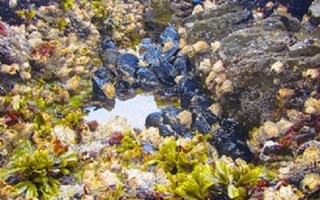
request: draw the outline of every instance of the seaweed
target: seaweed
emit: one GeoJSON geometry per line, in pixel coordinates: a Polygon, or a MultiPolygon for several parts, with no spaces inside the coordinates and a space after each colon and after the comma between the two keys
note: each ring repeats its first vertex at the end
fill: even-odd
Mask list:
{"type": "Polygon", "coordinates": [[[231,158],[224,156],[212,164],[199,165],[195,167],[191,174],[187,175],[185,180],[181,183],[174,189],[174,193],[179,195],[187,199],[205,199],[209,197],[215,193],[219,193],[226,194],[231,199],[244,199],[249,197],[249,191],[255,187],[261,179],[260,177],[263,171],[262,168],[251,165],[240,159],[237,159],[233,162],[231,158]]]}
{"type": "Polygon", "coordinates": [[[5,167],[0,169],[0,179],[12,183],[16,194],[18,195],[25,193],[25,199],[36,197],[43,199],[50,199],[58,195],[58,188],[60,183],[57,177],[70,174],[72,170],[76,167],[78,160],[76,152],[63,150],[57,146],[52,152],[46,149],[35,148],[31,141],[26,139],[18,141],[17,147],[14,151],[12,156],[6,164],[5,167]]]}
{"type": "Polygon", "coordinates": [[[214,196],[224,195],[231,199],[243,199],[248,198],[260,181],[263,174],[263,170],[261,167],[248,164],[243,160],[239,158],[234,161],[229,157],[223,156],[221,158],[214,161],[209,160],[209,157],[203,152],[197,155],[191,150],[195,145],[190,145],[190,149],[187,148],[183,150],[179,150],[177,143],[173,138],[160,147],[153,161],[160,167],[166,171],[170,182],[169,186],[157,185],[156,190],[169,192],[170,193],[190,200],[214,198],[214,196]]]}
{"type": "MultiPolygon", "coordinates": [[[[149,164],[156,164],[160,167],[165,171],[174,174],[184,172],[191,172],[194,168],[196,166],[201,163],[205,162],[208,158],[208,153],[207,145],[203,143],[200,143],[196,140],[188,142],[186,145],[179,145],[179,141],[176,141],[172,136],[161,146],[160,146],[159,150],[156,154],[154,159],[149,162],[149,164]]],[[[202,136],[198,135],[198,137],[204,138],[208,136],[202,136]]]]}

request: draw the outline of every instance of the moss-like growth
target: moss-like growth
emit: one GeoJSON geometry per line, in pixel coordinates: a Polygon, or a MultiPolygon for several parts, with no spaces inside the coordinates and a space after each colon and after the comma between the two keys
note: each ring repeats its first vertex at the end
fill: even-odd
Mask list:
{"type": "Polygon", "coordinates": [[[51,152],[46,149],[37,149],[31,144],[30,140],[22,140],[18,142],[17,147],[13,153],[13,156],[9,160],[5,167],[0,170],[0,178],[5,181],[14,179],[19,181],[13,185],[17,195],[25,193],[26,200],[37,196],[42,199],[50,199],[58,194],[58,189],[60,182],[55,178],[59,176],[69,174],[75,167],[78,161],[76,152],[64,150],[62,152],[60,148],[54,148],[54,152],[51,152]]]}
{"type": "Polygon", "coordinates": [[[27,20],[31,20],[34,19],[35,15],[36,17],[36,13],[34,9],[20,9],[22,10],[18,10],[17,12],[19,16],[27,20]]]}
{"type": "Polygon", "coordinates": [[[68,24],[66,20],[63,18],[62,17],[58,18],[58,19],[53,25],[53,27],[59,29],[61,31],[63,31],[68,24]]]}
{"type": "Polygon", "coordinates": [[[141,144],[135,139],[133,134],[129,131],[125,133],[124,133],[120,144],[118,145],[116,150],[119,155],[120,155],[121,159],[121,160],[125,166],[132,164],[135,161],[137,161],[141,159],[142,157],[142,152],[143,150],[141,144]]]}

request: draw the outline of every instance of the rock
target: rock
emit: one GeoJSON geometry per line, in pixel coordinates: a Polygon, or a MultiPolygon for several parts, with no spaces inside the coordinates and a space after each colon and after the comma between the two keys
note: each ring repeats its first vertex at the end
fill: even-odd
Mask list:
{"type": "Polygon", "coordinates": [[[251,12],[242,10],[238,5],[232,4],[223,4],[225,5],[218,6],[207,11],[198,13],[187,18],[183,20],[184,27],[186,28],[187,34],[187,39],[190,43],[194,43],[200,40],[205,40],[209,42],[216,40],[219,40],[222,36],[234,31],[243,27],[243,23],[247,21],[251,16],[251,12]]]}
{"type": "MultiPolygon", "coordinates": [[[[190,60],[196,67],[195,74],[201,77],[202,81],[206,80],[210,73],[203,71],[203,60],[209,60],[214,63],[220,60],[224,63],[226,79],[231,81],[234,91],[218,96],[216,91],[218,87],[211,87],[211,83],[205,85],[211,99],[219,100],[224,111],[224,115],[245,123],[249,128],[258,125],[267,120],[274,120],[274,113],[278,113],[278,109],[284,107],[299,109],[303,110],[303,103],[307,98],[307,94],[316,89],[316,84],[312,81],[306,82],[301,78],[301,74],[309,68],[316,68],[318,65],[316,61],[320,53],[320,45],[318,41],[318,28],[302,28],[302,23],[298,20],[306,13],[305,8],[311,1],[304,2],[302,8],[296,8],[300,3],[296,1],[281,2],[288,7],[289,13],[274,13],[261,20],[251,18],[251,12],[243,8],[243,6],[253,6],[249,2],[241,1],[240,4],[231,3],[219,4],[214,8],[207,10],[185,18],[182,22],[187,32],[187,41],[192,44],[200,40],[209,42],[218,41],[222,44],[217,50],[203,53],[195,56],[190,60]],[[293,95],[285,101],[279,103],[278,92],[281,88],[293,89],[293,95]],[[272,69],[272,64],[278,61],[284,64],[281,73],[275,73],[272,69]],[[305,91],[308,93],[302,92],[297,91],[305,91]]],[[[259,1],[259,7],[265,6],[265,2],[259,1]]],[[[279,120],[282,116],[277,116],[279,120]]]]}
{"type": "Polygon", "coordinates": [[[311,5],[309,8],[308,13],[310,17],[310,19],[314,25],[318,26],[320,23],[320,0],[315,0],[311,5]]]}

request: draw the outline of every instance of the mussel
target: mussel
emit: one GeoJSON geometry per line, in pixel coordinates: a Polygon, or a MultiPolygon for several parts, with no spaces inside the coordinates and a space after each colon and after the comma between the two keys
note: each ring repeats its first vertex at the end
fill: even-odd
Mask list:
{"type": "Polygon", "coordinates": [[[215,146],[220,156],[221,155],[225,155],[230,157],[234,159],[239,158],[241,158],[247,162],[251,162],[253,158],[253,154],[250,150],[246,142],[247,136],[247,132],[242,125],[237,122],[233,119],[223,119],[220,124],[220,127],[212,133],[212,136],[209,142],[214,146],[215,146]]]}

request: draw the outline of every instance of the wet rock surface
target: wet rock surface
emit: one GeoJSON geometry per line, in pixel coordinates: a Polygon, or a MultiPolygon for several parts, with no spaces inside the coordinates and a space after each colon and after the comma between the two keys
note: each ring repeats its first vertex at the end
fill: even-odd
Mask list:
{"type": "MultiPolygon", "coordinates": [[[[203,58],[210,58],[213,63],[221,59],[226,69],[226,75],[234,86],[234,91],[225,96],[221,101],[224,110],[227,115],[243,121],[249,126],[257,125],[266,120],[275,119],[274,115],[279,108],[279,99],[276,92],[283,87],[290,88],[295,90],[295,100],[292,100],[284,105],[280,105],[280,108],[295,108],[301,110],[303,99],[307,98],[304,93],[309,94],[317,89],[318,85],[317,80],[311,80],[301,79],[302,72],[310,68],[318,68],[320,63],[316,60],[319,58],[319,36],[316,35],[317,28],[306,30],[305,27],[309,22],[301,23],[295,18],[289,14],[274,13],[270,16],[264,19],[255,19],[252,13],[241,8],[241,6],[231,3],[227,3],[191,16],[186,18],[182,22],[187,31],[187,35],[188,41],[197,41],[204,38],[207,41],[212,42],[216,40],[221,41],[221,47],[214,53],[211,52],[197,56],[192,59],[198,67],[203,58]],[[279,60],[283,65],[280,69],[272,69],[272,65],[279,60]]],[[[201,70],[197,69],[196,73],[206,76],[201,70]]],[[[215,98],[214,91],[210,90],[212,98],[215,98]]]]}

